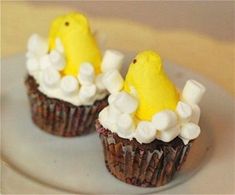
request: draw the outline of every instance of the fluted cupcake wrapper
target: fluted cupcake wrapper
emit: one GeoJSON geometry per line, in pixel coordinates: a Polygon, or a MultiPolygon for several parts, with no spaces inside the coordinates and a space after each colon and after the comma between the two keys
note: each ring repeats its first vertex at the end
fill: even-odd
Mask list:
{"type": "Polygon", "coordinates": [[[192,144],[192,143],[185,145],[177,140],[177,144],[164,144],[159,145],[159,147],[152,149],[140,147],[141,144],[137,144],[132,142],[119,137],[115,134],[110,131],[105,129],[98,123],[96,127],[102,141],[103,147],[106,166],[110,173],[120,180],[133,185],[148,187],[155,187],[164,185],[171,181],[171,180],[175,174],[181,167],[186,158],[192,144]]]}
{"type": "Polygon", "coordinates": [[[75,136],[88,133],[95,129],[95,121],[97,117],[99,112],[107,105],[107,98],[97,101],[91,106],[75,106],[67,102],[53,98],[49,98],[38,90],[38,86],[34,78],[30,76],[28,76],[25,82],[27,89],[29,101],[30,102],[31,112],[32,119],[37,126],[43,130],[49,133],[56,135],[68,137],[75,136]]]}

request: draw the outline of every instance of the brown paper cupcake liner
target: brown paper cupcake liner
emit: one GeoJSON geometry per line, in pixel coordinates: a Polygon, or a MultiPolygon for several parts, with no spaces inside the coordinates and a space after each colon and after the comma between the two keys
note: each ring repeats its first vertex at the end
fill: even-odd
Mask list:
{"type": "Polygon", "coordinates": [[[99,112],[107,105],[107,98],[97,101],[91,106],[75,106],[67,102],[53,98],[50,98],[38,90],[38,85],[33,77],[27,76],[25,83],[27,88],[27,92],[30,104],[31,109],[31,113],[32,119],[37,126],[43,130],[49,133],[56,135],[68,137],[77,136],[83,134],[89,133],[95,129],[95,121],[97,117],[99,112]]]}
{"type": "Polygon", "coordinates": [[[102,141],[104,153],[105,163],[107,168],[111,174],[122,181],[133,185],[147,187],[155,187],[164,185],[171,181],[176,172],[179,171],[186,158],[192,144],[192,142],[186,145],[181,141],[178,137],[168,143],[163,142],[159,140],[156,140],[148,144],[142,144],[138,143],[135,139],[131,140],[121,138],[116,134],[102,127],[102,126],[97,120],[96,127],[102,141]]]}

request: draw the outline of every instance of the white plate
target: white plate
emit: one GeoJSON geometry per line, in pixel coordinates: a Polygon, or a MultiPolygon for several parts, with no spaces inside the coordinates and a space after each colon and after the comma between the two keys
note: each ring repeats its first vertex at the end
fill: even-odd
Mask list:
{"type": "MultiPolygon", "coordinates": [[[[221,89],[209,81],[194,73],[181,67],[166,62],[165,69],[173,81],[181,88],[187,80],[192,78],[197,80],[205,85],[207,89],[207,93],[201,103],[202,113],[200,125],[202,130],[202,134],[194,144],[187,161],[181,172],[166,186],[157,188],[144,188],[132,186],[121,182],[108,173],[105,167],[101,144],[96,132],[86,136],[71,138],[63,138],[54,136],[46,133],[38,129],[31,121],[28,102],[24,85],[25,67],[25,60],[23,56],[18,56],[2,60],[2,87],[1,92],[2,132],[2,159],[8,167],[26,177],[29,181],[38,183],[41,189],[53,189],[57,192],[90,193],[153,193],[159,191],[185,193],[193,193],[225,192],[230,193],[234,190],[233,181],[234,172],[233,165],[234,160],[233,151],[234,142],[233,121],[234,100],[221,89]],[[210,190],[204,186],[211,186],[210,190]]],[[[17,189],[11,189],[9,182],[14,181],[14,176],[10,177],[4,173],[2,177],[5,191],[16,192],[24,192],[28,190],[19,188],[30,188],[30,186],[18,185],[17,189]],[[8,183],[3,181],[8,179],[8,183]]],[[[129,54],[125,64],[129,64],[131,57],[129,54]]]]}

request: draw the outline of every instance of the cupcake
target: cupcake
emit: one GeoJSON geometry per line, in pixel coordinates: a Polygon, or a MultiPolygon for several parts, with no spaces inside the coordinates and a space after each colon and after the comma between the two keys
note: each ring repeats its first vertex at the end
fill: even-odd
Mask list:
{"type": "Polygon", "coordinates": [[[47,40],[37,34],[33,34],[28,41],[28,50],[26,55],[27,61],[26,65],[28,73],[25,80],[26,87],[31,109],[32,120],[38,127],[47,132],[56,135],[68,137],[81,135],[89,132],[95,129],[95,121],[99,113],[107,104],[107,99],[108,91],[102,81],[114,71],[120,78],[120,71],[124,55],[121,52],[113,50],[106,50],[103,56],[94,35],[91,31],[87,18],[83,15],[79,13],[71,13],[64,16],[60,16],[53,21],[49,33],[49,37],[47,40]]]}
{"type": "Polygon", "coordinates": [[[138,54],[130,65],[122,87],[119,92],[111,93],[108,99],[108,105],[101,111],[97,120],[96,127],[102,142],[106,167],[110,173],[120,180],[129,184],[145,187],[156,187],[164,185],[171,181],[176,172],[179,171],[186,159],[193,142],[200,135],[200,128],[198,125],[200,114],[200,109],[198,105],[205,91],[205,87],[196,81],[192,80],[187,81],[185,86],[180,95],[176,87],[169,79],[163,69],[161,59],[159,55],[152,51],[145,51],[138,54]]]}

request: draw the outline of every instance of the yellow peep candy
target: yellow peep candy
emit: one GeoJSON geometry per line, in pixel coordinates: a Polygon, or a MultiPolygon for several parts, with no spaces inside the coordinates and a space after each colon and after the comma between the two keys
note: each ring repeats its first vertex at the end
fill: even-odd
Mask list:
{"type": "Polygon", "coordinates": [[[49,34],[49,50],[55,49],[55,42],[58,37],[61,41],[64,49],[66,60],[66,65],[63,71],[64,75],[72,75],[77,76],[81,63],[86,62],[90,62],[94,67],[96,73],[100,73],[101,54],[96,41],[90,29],[87,18],[83,15],[78,13],[70,13],[70,14],[56,18],[53,22],[49,34]]]}
{"type": "Polygon", "coordinates": [[[163,111],[161,110],[168,109],[175,110],[177,103],[179,100],[179,95],[174,85],[168,78],[163,69],[161,59],[159,55],[152,51],[145,51],[140,53],[139,53],[130,65],[128,72],[125,79],[124,86],[124,90],[130,93],[133,87],[136,91],[139,102],[139,106],[136,113],[137,118],[144,120],[151,120],[152,116],[158,112],[163,111]]]}

